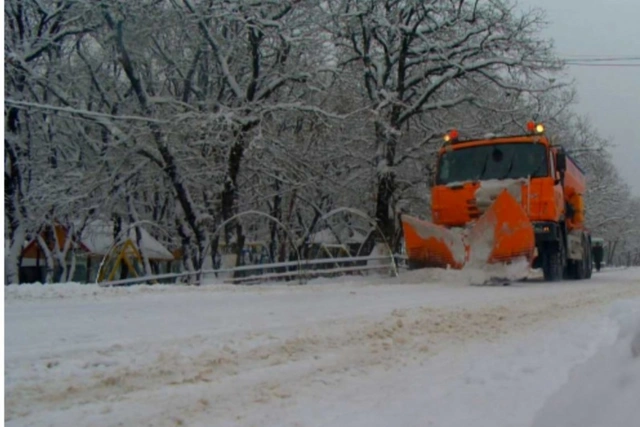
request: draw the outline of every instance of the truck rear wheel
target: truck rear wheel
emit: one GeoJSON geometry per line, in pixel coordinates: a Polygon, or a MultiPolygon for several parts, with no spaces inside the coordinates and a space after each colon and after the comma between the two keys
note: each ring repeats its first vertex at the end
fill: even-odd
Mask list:
{"type": "Polygon", "coordinates": [[[542,256],[542,267],[545,281],[559,281],[563,279],[564,267],[564,251],[562,242],[560,242],[547,244],[543,249],[542,256]]]}

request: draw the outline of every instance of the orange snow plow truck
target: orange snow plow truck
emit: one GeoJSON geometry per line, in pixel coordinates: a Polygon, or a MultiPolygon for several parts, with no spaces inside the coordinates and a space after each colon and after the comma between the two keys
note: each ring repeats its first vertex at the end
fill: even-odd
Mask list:
{"type": "Polygon", "coordinates": [[[590,232],[585,228],[583,195],[586,188],[585,174],[561,147],[551,144],[542,125],[529,121],[526,134],[507,137],[494,137],[460,141],[455,130],[445,136],[445,143],[439,152],[435,180],[432,190],[432,222],[403,214],[401,218],[409,267],[414,269],[431,267],[460,269],[468,265],[483,267],[489,264],[507,264],[526,261],[530,267],[543,269],[545,280],[556,281],[564,278],[581,279],[590,278],[592,269],[590,232]]]}

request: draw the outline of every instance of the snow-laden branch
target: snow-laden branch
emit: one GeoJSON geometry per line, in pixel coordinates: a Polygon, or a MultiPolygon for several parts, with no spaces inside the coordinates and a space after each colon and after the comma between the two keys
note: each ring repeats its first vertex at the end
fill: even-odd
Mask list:
{"type": "Polygon", "coordinates": [[[199,12],[195,9],[190,0],[183,0],[185,5],[197,20],[197,24],[205,38],[211,47],[222,70],[225,79],[237,99],[244,99],[244,94],[235,78],[231,72],[229,66],[227,59],[227,55],[223,52],[221,47],[209,30],[208,26],[202,18],[198,18],[199,12]]]}
{"type": "Polygon", "coordinates": [[[20,108],[32,108],[57,112],[65,113],[76,116],[98,119],[105,119],[123,121],[133,121],[149,123],[164,124],[170,123],[170,120],[165,120],[142,116],[130,115],[116,115],[83,109],[32,102],[15,100],[10,98],[5,98],[5,104],[20,108]]]}

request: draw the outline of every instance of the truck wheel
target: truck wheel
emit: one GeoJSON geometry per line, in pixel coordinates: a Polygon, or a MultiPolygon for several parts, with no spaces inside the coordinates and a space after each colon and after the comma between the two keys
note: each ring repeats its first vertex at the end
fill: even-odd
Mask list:
{"type": "Polygon", "coordinates": [[[584,254],[583,252],[583,258],[582,260],[574,261],[574,278],[577,280],[582,280],[586,278],[586,265],[587,261],[585,252],[584,254]]]}
{"type": "Polygon", "coordinates": [[[542,266],[544,278],[547,281],[557,281],[562,280],[564,271],[564,250],[563,252],[562,242],[558,242],[558,244],[550,244],[545,246],[542,255],[542,266]]]}
{"type": "Polygon", "coordinates": [[[577,261],[573,260],[568,260],[567,263],[566,273],[564,278],[567,279],[577,279],[577,261]]]}
{"type": "Polygon", "coordinates": [[[579,280],[583,280],[589,278],[590,274],[589,275],[591,264],[590,255],[590,251],[588,247],[588,241],[583,234],[582,243],[582,260],[571,260],[568,262],[569,266],[569,274],[572,279],[579,280]]]}

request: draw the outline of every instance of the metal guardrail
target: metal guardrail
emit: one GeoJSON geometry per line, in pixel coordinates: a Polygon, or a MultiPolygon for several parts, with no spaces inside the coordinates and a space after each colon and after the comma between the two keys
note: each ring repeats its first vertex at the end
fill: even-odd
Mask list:
{"type": "Polygon", "coordinates": [[[204,275],[218,275],[228,273],[249,272],[260,270],[268,270],[287,269],[287,271],[263,273],[237,277],[231,277],[225,280],[228,283],[237,283],[261,281],[289,278],[298,278],[301,282],[307,278],[352,272],[391,269],[393,275],[397,275],[397,269],[404,267],[400,261],[406,260],[405,255],[395,254],[391,256],[372,256],[329,258],[300,261],[293,261],[265,264],[246,265],[237,267],[216,269],[204,269],[196,271],[164,274],[137,277],[98,283],[99,286],[107,287],[149,283],[150,284],[156,283],[160,280],[186,278],[193,278],[196,283],[202,282],[204,275]],[[365,261],[365,265],[358,265],[341,267],[317,268],[319,266],[330,264],[350,264],[365,261]],[[387,261],[377,265],[367,265],[368,261],[387,261]]]}

